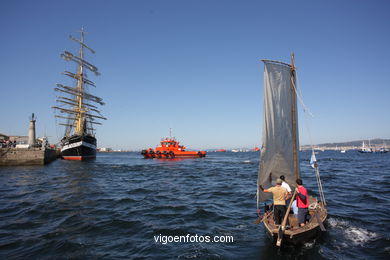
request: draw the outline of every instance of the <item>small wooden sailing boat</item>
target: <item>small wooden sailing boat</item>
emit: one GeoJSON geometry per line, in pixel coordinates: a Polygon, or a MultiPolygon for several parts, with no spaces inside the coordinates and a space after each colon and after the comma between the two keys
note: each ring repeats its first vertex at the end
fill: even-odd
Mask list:
{"type": "MultiPolygon", "coordinates": [[[[292,54],[292,64],[289,64],[277,61],[263,60],[265,68],[264,73],[264,110],[263,135],[262,139],[263,146],[261,150],[260,165],[257,184],[268,188],[274,185],[276,179],[283,175],[285,176],[285,181],[292,187],[296,186],[296,179],[300,178],[299,153],[299,143],[297,122],[296,95],[296,72],[294,64],[294,57],[292,54]]],[[[315,160],[314,150],[312,156],[312,165],[316,170],[316,175],[321,199],[320,201],[309,195],[309,213],[311,216],[310,221],[303,227],[299,227],[296,215],[290,213],[293,198],[289,204],[281,225],[275,225],[272,206],[268,208],[261,219],[267,232],[276,242],[277,246],[281,246],[282,243],[291,244],[300,244],[317,236],[320,231],[325,229],[323,224],[327,217],[326,203],[324,198],[320,179],[318,166],[315,160]]],[[[258,209],[261,201],[265,201],[271,198],[270,193],[262,193],[258,187],[257,198],[258,209]]]]}
{"type": "Polygon", "coordinates": [[[100,119],[107,120],[101,114],[96,104],[105,105],[102,99],[89,93],[87,88],[91,86],[96,87],[94,83],[87,78],[87,70],[94,73],[96,76],[100,75],[97,67],[88,62],[84,58],[86,49],[94,54],[96,52],[84,43],[84,31],[81,29],[81,41],[71,36],[69,38],[80,46],[78,55],[73,55],[71,52],[65,51],[60,56],[67,61],[74,61],[77,65],[77,73],[66,71],[63,74],[71,78],[74,82],[74,86],[66,86],[58,83],[55,90],[67,96],[58,96],[56,101],[58,105],[52,107],[57,111],[66,115],[55,115],[58,118],[67,120],[59,124],[65,126],[65,132],[64,136],[61,140],[61,155],[63,159],[70,160],[79,160],[92,159],[96,157],[96,140],[93,125],[97,124],[102,125],[96,120],[100,119]]]}

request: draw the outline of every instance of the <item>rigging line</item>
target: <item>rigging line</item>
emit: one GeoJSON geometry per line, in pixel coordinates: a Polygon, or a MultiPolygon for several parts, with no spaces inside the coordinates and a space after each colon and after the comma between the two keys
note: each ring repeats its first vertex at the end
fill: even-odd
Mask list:
{"type": "MultiPolygon", "coordinates": [[[[302,106],[303,110],[305,113],[305,118],[304,122],[306,129],[307,132],[309,136],[310,144],[313,155],[314,153],[314,147],[311,133],[310,129],[308,125],[308,115],[310,115],[312,119],[314,116],[310,111],[308,107],[304,104],[302,94],[300,90],[299,83],[297,76],[295,76],[295,82],[297,86],[297,88],[295,85],[292,78],[292,84],[294,88],[296,94],[302,106]]],[[[315,170],[317,182],[318,187],[321,200],[323,201],[324,205],[326,205],[326,203],[324,194],[318,166],[319,165],[315,165],[315,170]]]]}
{"type": "MultiPolygon", "coordinates": [[[[295,86],[295,85],[296,84],[292,84],[294,88],[296,94],[298,98],[298,99],[300,102],[304,111],[305,112],[307,112],[311,117],[315,117],[314,116],[311,112],[310,110],[305,104],[303,100],[303,98],[300,88],[295,86]]],[[[299,81],[296,73],[295,75],[296,83],[297,83],[296,85],[299,86],[299,81]]]]}
{"type": "Polygon", "coordinates": [[[304,104],[302,94],[300,90],[300,84],[296,73],[295,80],[296,78],[296,84],[292,84],[296,94],[304,112],[304,119],[305,117],[304,123],[306,130],[309,136],[310,144],[310,145],[313,151],[314,149],[313,141],[310,129],[308,125],[308,116],[310,115],[311,118],[314,118],[314,116],[310,111],[308,107],[304,104]]]}
{"type": "Polygon", "coordinates": [[[321,183],[320,175],[318,167],[316,167],[317,182],[318,184],[320,195],[321,199],[324,204],[325,206],[326,204],[326,202],[322,186],[322,181],[321,183]]]}

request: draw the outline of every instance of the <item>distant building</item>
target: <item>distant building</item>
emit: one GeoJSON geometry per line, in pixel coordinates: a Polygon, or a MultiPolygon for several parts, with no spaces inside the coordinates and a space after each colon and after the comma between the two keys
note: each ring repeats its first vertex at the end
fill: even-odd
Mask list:
{"type": "Polygon", "coordinates": [[[27,144],[28,142],[28,136],[9,136],[10,141],[16,141],[17,144],[27,144]]]}
{"type": "Polygon", "coordinates": [[[107,148],[101,147],[103,148],[98,148],[98,151],[101,152],[112,152],[112,149],[111,148],[107,148]]]}

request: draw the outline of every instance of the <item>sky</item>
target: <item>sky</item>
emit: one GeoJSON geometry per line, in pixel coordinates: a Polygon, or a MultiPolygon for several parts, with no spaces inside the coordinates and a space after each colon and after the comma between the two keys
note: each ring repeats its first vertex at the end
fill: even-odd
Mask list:
{"type": "Polygon", "coordinates": [[[56,122],[52,108],[56,103],[55,83],[69,84],[69,80],[60,73],[66,70],[75,71],[75,65],[60,58],[60,54],[65,50],[77,53],[78,45],[69,39],[69,35],[79,38],[81,26],[86,30],[86,44],[96,51],[96,55],[87,55],[86,59],[99,68],[100,76],[88,75],[98,86],[92,93],[103,98],[106,103],[100,110],[109,119],[97,128],[98,147],[110,147],[116,149],[138,150],[156,146],[162,137],[169,136],[169,128],[176,138],[189,148],[198,149],[253,147],[261,145],[263,102],[263,65],[260,59],[270,59],[290,62],[290,54],[294,52],[300,90],[305,104],[314,116],[299,110],[300,143],[303,145],[377,138],[390,138],[390,15],[390,1],[344,0],[313,1],[186,0],[142,0],[38,1],[5,0],[0,2],[0,87],[1,91],[0,114],[0,133],[11,135],[27,135],[30,114],[34,112],[37,117],[37,136],[48,135],[50,143],[57,143],[65,131],[56,122]]]}

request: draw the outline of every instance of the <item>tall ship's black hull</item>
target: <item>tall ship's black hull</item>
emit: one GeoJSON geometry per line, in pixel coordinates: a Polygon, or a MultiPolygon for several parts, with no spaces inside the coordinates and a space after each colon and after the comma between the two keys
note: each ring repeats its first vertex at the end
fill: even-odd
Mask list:
{"type": "Polygon", "coordinates": [[[61,151],[61,157],[66,160],[85,160],[92,159],[96,158],[96,138],[92,136],[88,135],[82,136],[74,135],[69,138],[63,139],[63,145],[61,151]]]}

